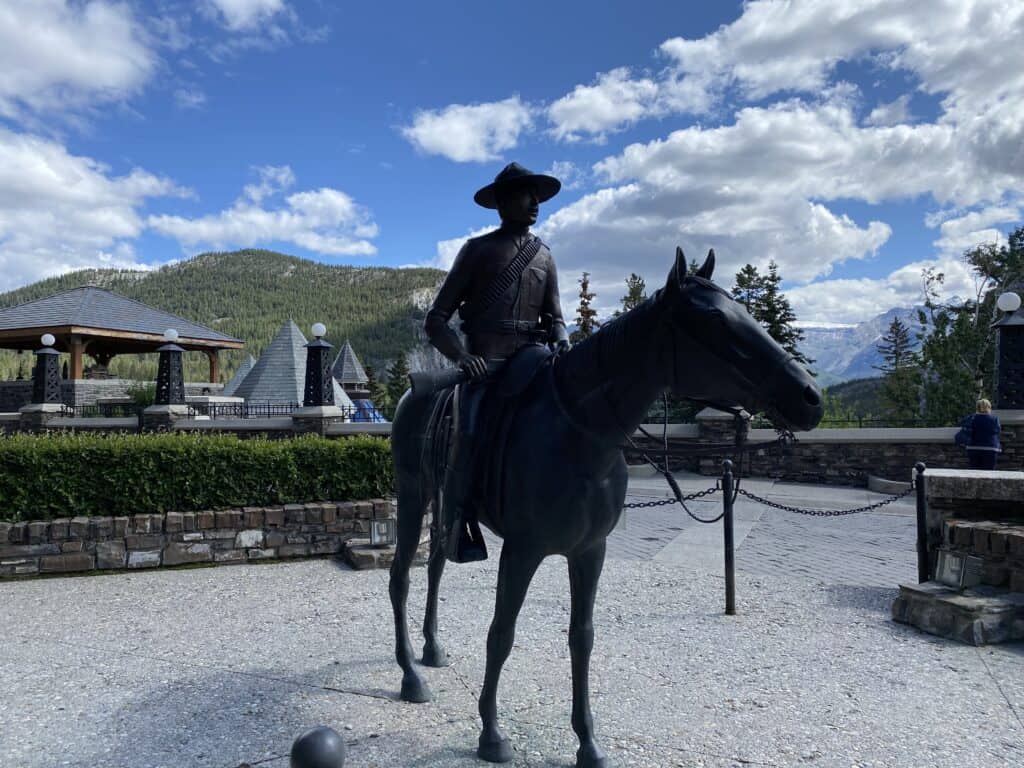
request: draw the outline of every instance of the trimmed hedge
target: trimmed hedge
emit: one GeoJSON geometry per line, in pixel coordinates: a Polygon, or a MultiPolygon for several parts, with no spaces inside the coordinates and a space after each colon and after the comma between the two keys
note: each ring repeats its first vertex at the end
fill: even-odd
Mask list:
{"type": "Polygon", "coordinates": [[[333,440],[311,435],[288,440],[242,439],[232,436],[167,433],[138,435],[54,433],[43,435],[19,434],[0,439],[0,519],[13,522],[85,515],[125,515],[334,500],[339,501],[374,498],[391,494],[394,476],[389,440],[362,436],[333,440]]]}

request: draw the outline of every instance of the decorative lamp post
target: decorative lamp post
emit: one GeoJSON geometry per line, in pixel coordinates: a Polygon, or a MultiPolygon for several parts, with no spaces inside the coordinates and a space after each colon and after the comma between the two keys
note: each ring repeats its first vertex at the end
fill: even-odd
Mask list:
{"type": "Polygon", "coordinates": [[[311,329],[315,340],[306,344],[307,353],[303,407],[335,406],[332,369],[331,368],[331,351],[334,347],[322,338],[326,332],[326,326],[322,323],[315,323],[311,329]]]}
{"type": "Polygon", "coordinates": [[[1024,409],[1024,312],[1020,312],[1021,298],[1017,293],[1010,291],[999,296],[997,300],[997,308],[1003,312],[1002,317],[991,325],[996,331],[996,362],[995,379],[996,385],[996,409],[1024,409]]]}
{"type": "Polygon", "coordinates": [[[42,335],[41,340],[43,347],[35,352],[37,360],[33,373],[33,385],[32,404],[57,404],[61,402],[61,379],[59,367],[59,352],[53,348],[55,337],[51,334],[47,333],[42,335]]]}
{"type": "Polygon", "coordinates": [[[159,359],[155,399],[155,405],[185,405],[185,390],[184,386],[182,348],[175,343],[180,335],[175,329],[166,329],[163,338],[166,343],[158,349],[159,359]]]}

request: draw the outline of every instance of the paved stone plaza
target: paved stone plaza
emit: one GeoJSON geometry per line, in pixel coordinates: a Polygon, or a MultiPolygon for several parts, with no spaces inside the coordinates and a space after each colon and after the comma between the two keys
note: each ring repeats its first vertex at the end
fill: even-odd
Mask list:
{"type": "MultiPolygon", "coordinates": [[[[631,511],[612,538],[598,601],[592,683],[597,733],[617,766],[1009,766],[1024,763],[1024,646],[973,648],[921,634],[888,618],[897,581],[913,581],[915,570],[913,507],[908,502],[848,518],[804,518],[741,501],[737,508],[738,611],[736,617],[724,617],[720,525],[699,526],[673,507],[631,511]]],[[[489,562],[448,568],[440,619],[452,666],[424,671],[437,701],[418,706],[395,701],[400,677],[394,661],[386,572],[352,572],[327,560],[51,579],[0,584],[0,764],[6,768],[162,768],[262,766],[286,768],[290,741],[310,725],[329,724],[349,739],[349,766],[476,766],[476,704],[497,564],[496,551],[489,562]]],[[[540,568],[524,610],[498,699],[516,750],[515,766],[571,766],[577,742],[569,724],[568,583],[563,561],[554,558],[540,568]]],[[[749,489],[779,501],[837,508],[880,498],[863,490],[794,486],[751,480],[749,489]]],[[[630,487],[637,500],[665,494],[660,480],[634,477],[630,487]]],[[[426,572],[415,570],[410,605],[417,622],[422,618],[426,572]]],[[[703,489],[710,480],[687,476],[684,491],[703,489]]],[[[716,504],[698,501],[694,513],[716,515],[716,504]]]]}

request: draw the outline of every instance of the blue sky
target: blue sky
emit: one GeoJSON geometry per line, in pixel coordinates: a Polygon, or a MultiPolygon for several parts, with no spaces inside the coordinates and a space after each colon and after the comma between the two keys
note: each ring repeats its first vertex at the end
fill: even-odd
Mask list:
{"type": "Polygon", "coordinates": [[[723,285],[743,263],[777,261],[800,319],[812,322],[852,322],[917,299],[921,266],[934,265],[947,273],[949,293],[967,293],[972,282],[958,255],[969,245],[999,239],[1019,223],[1024,179],[1024,3],[989,0],[840,0],[732,3],[662,2],[368,3],[286,0],[158,0],[154,2],[4,0],[0,19],[0,290],[85,266],[155,266],[211,249],[267,247],[331,263],[446,266],[464,238],[494,224],[494,214],[472,204],[472,194],[510,160],[563,177],[564,192],[543,207],[538,229],[559,262],[565,309],[570,315],[579,273],[591,271],[601,308],[612,309],[630,271],[660,285],[677,242],[694,257],[716,248],[723,285]]]}

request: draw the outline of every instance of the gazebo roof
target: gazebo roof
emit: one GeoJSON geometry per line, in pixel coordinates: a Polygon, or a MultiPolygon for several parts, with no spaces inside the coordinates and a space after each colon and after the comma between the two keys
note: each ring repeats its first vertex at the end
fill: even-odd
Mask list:
{"type": "Polygon", "coordinates": [[[368,384],[369,379],[348,340],[346,340],[333,365],[332,371],[334,378],[343,385],[350,384],[368,384]]]}
{"type": "Polygon", "coordinates": [[[18,343],[28,339],[29,347],[38,345],[38,336],[45,331],[97,337],[121,338],[129,345],[133,342],[150,344],[160,341],[165,330],[173,328],[179,332],[178,344],[186,348],[238,348],[244,346],[242,341],[202,325],[95,286],[85,286],[0,310],[0,346],[26,346],[18,343]]]}

